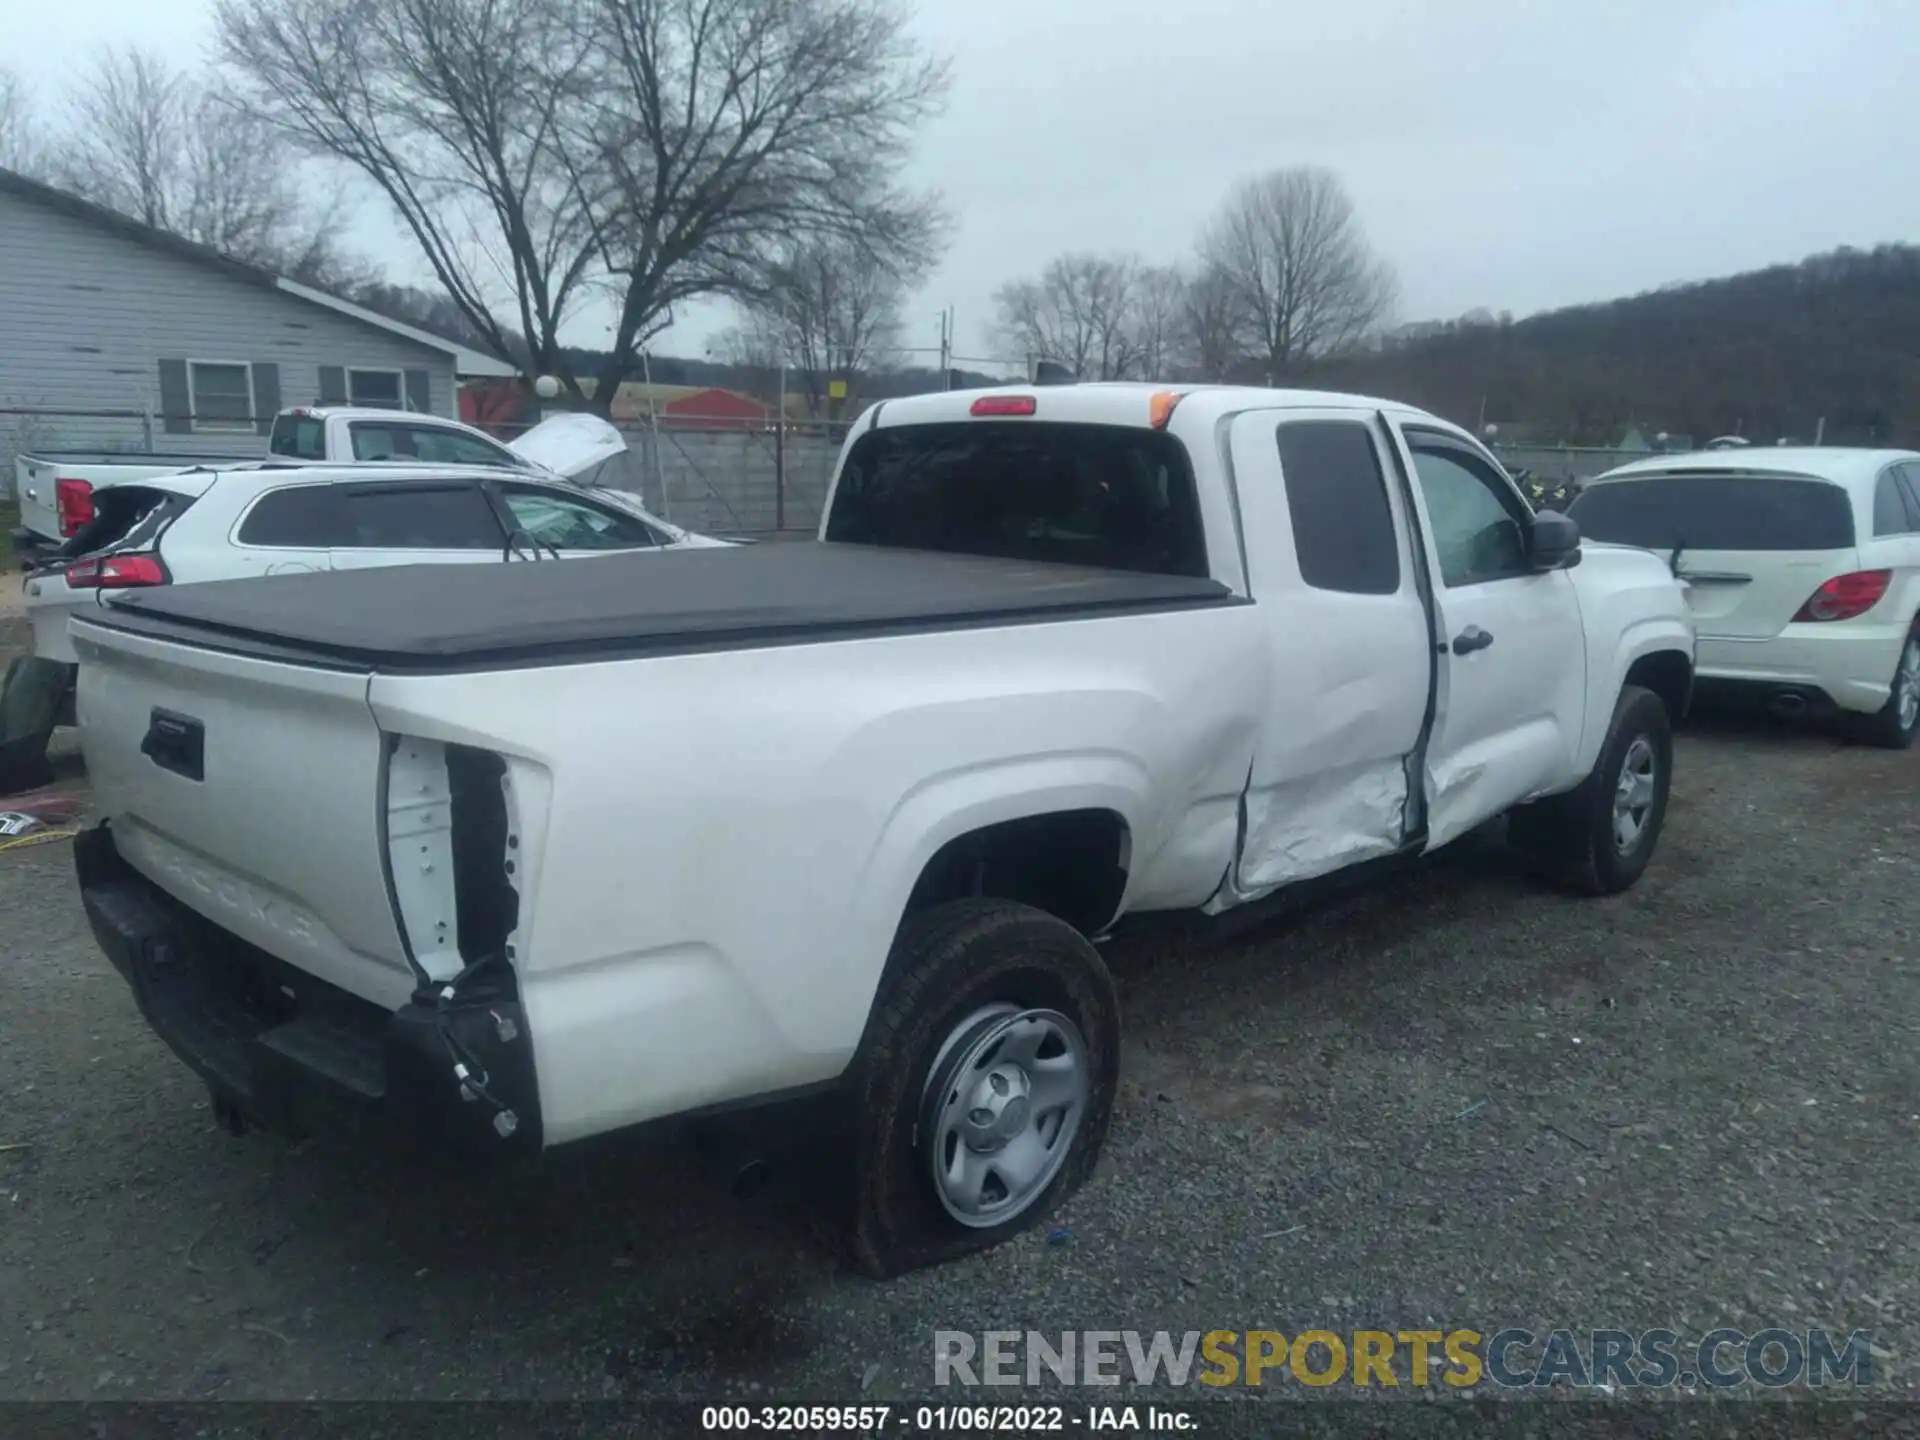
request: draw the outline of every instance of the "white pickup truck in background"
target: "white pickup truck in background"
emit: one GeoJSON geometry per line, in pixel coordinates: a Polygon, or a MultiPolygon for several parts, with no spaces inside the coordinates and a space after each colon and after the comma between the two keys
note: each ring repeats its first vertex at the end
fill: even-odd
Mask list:
{"type": "Polygon", "coordinates": [[[206,1081],[222,1116],[281,1128],[391,1137],[477,1162],[509,1159],[639,1123],[810,1094],[844,1123],[850,1251],[869,1273],[892,1274],[989,1244],[1039,1218],[1089,1175],[1107,1130],[1119,1067],[1119,1005],[1095,941],[1127,914],[1245,907],[1332,873],[1433,850],[1508,812],[1512,841],[1549,877],[1589,894],[1631,886],[1653,855],[1672,775],[1671,721],[1689,704],[1695,645],[1684,596],[1661,559],[1638,549],[1580,544],[1573,521],[1531,509],[1496,462],[1465,431],[1395,403],[1307,392],[1080,385],[890,399],[860,418],[842,455],[818,543],[688,551],[575,565],[407,568],[154,589],[75,616],[80,726],[102,823],[77,839],[75,865],[92,927],[152,1026],[206,1081]]]}
{"type": "MultiPolygon", "coordinates": [[[[452,420],[414,412],[342,407],[295,407],[280,411],[272,422],[263,461],[281,464],[342,464],[471,465],[528,470],[562,478],[582,479],[626,448],[616,428],[596,417],[571,413],[551,416],[511,443],[502,443],[478,429],[452,420]]],[[[200,469],[231,470],[235,456],[112,452],[45,451],[16,457],[15,494],[22,522],[11,534],[17,551],[30,563],[42,562],[93,519],[95,493],[102,489],[200,469]]]]}

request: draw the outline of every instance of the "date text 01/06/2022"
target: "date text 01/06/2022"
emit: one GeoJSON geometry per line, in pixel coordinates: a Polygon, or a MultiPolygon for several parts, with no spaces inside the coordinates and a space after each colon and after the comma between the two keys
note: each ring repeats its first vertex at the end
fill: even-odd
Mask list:
{"type": "Polygon", "coordinates": [[[704,1432],[833,1433],[880,1435],[895,1433],[1062,1433],[1076,1430],[1175,1433],[1194,1433],[1198,1428],[1188,1410],[1156,1405],[1112,1405],[1077,1407],[1043,1404],[1039,1405],[832,1406],[812,1405],[710,1406],[701,1409],[701,1427],[704,1432]]]}

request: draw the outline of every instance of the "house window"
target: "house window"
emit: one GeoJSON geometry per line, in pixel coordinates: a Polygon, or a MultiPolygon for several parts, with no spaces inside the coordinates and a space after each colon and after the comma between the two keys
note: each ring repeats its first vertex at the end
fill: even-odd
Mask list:
{"type": "Polygon", "coordinates": [[[348,373],[348,401],[353,407],[399,410],[406,409],[402,372],[395,370],[351,369],[348,373]]]}
{"type": "Polygon", "coordinates": [[[245,364],[214,362],[190,362],[188,367],[194,430],[204,432],[251,432],[254,427],[254,403],[251,367],[245,364]]]}

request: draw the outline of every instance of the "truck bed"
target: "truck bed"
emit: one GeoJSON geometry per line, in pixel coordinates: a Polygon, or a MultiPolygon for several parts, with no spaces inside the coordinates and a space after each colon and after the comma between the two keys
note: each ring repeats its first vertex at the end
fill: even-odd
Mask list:
{"type": "Polygon", "coordinates": [[[1242,602],[1216,580],[842,544],[806,542],[475,565],[418,565],[225,581],[131,593],[83,616],[85,622],[220,650],[331,668],[414,674],[514,668],[593,659],[803,643],[925,630],[1032,623],[1242,602]]]}

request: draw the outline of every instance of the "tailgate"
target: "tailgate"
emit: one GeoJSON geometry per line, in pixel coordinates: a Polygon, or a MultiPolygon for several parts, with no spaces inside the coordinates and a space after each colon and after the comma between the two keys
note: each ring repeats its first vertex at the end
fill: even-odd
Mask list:
{"type": "Polygon", "coordinates": [[[20,456],[16,462],[16,497],[22,526],[34,534],[55,542],[62,538],[58,517],[55,485],[58,467],[52,462],[39,460],[29,456],[20,456]]]}
{"type": "Polygon", "coordinates": [[[1778,636],[1817,589],[1830,578],[1857,569],[1857,551],[1850,549],[1825,551],[1684,551],[1679,564],[1679,577],[1688,583],[1688,602],[1701,638],[1763,639],[1778,636]]]}
{"type": "Polygon", "coordinates": [[[78,612],[69,629],[80,660],[77,711],[90,778],[120,854],[187,907],[300,969],[390,1009],[406,1003],[416,980],[397,927],[385,869],[383,814],[383,739],[366,701],[369,675],[248,658],[110,628],[78,612]]]}
{"type": "Polygon", "coordinates": [[[1676,575],[1688,583],[1688,601],[1702,638],[1764,639],[1779,635],[1823,582],[1856,568],[1857,544],[1852,500],[1845,488],[1826,480],[1788,471],[1691,468],[1603,477],[1590,484],[1568,510],[1584,536],[1605,542],[1643,547],[1677,560],[1676,575]]]}

